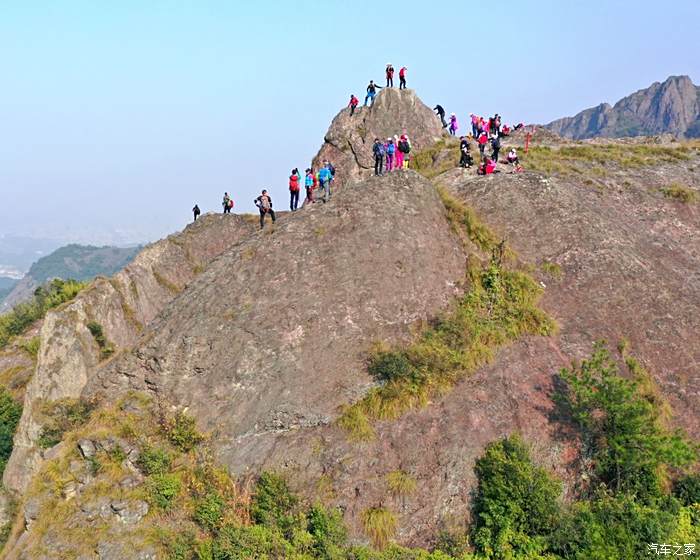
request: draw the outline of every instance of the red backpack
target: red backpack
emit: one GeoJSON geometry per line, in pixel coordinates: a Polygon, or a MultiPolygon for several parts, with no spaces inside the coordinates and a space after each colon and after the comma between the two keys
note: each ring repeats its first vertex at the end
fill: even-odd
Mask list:
{"type": "Polygon", "coordinates": [[[300,190],[299,181],[299,176],[295,174],[292,174],[289,179],[289,187],[290,191],[296,192],[300,190]]]}

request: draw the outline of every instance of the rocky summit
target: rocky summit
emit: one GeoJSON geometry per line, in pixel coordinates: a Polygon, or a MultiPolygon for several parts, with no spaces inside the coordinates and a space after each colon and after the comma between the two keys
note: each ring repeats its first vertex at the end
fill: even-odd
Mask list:
{"type": "Polygon", "coordinates": [[[700,137],[700,87],[694,85],[688,76],[672,76],[662,83],[657,82],[620,100],[613,106],[606,103],[585,110],[572,117],[558,119],[548,124],[547,128],[567,138],[582,139],[597,137],[619,137],[653,135],[668,133],[681,137],[695,138],[700,137]]]}
{"type": "MultiPolygon", "coordinates": [[[[332,160],[339,185],[328,202],[310,204],[259,231],[253,219],[234,215],[206,215],[180,233],[150,246],[114,278],[99,278],[2,351],[3,380],[30,376],[5,476],[7,535],[5,559],[227,558],[500,558],[521,545],[536,554],[522,558],[564,558],[601,510],[614,528],[621,506],[648,517],[692,461],[636,466],[650,478],[663,471],[665,478],[642,508],[601,474],[601,461],[577,430],[592,420],[561,404],[570,373],[589,360],[597,341],[606,340],[613,367],[624,373],[605,380],[645,415],[650,441],[700,437],[700,321],[700,145],[670,137],[574,142],[545,129],[529,129],[529,152],[523,151],[524,131],[503,139],[502,153],[517,146],[524,172],[502,162],[496,174],[485,176],[458,167],[459,144],[444,134],[439,120],[413,91],[381,90],[372,107],[337,114],[314,161],[332,160]],[[406,132],[414,144],[410,168],[372,177],[371,142],[406,132]],[[34,335],[40,339],[32,372],[24,348],[34,335]],[[495,528],[507,518],[520,521],[497,534],[495,528]]],[[[647,523],[672,538],[694,538],[694,505],[679,501],[676,509],[647,523]]],[[[637,548],[616,557],[634,559],[637,548]]]]}

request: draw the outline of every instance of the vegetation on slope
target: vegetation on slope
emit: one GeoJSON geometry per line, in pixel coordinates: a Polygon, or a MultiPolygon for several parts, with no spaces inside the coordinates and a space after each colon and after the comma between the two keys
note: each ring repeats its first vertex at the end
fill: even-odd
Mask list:
{"type": "Polygon", "coordinates": [[[441,194],[445,203],[450,221],[461,236],[474,242],[483,249],[492,249],[490,261],[483,265],[472,264],[468,272],[469,289],[456,303],[454,309],[440,317],[410,345],[398,348],[377,345],[371,352],[368,363],[368,372],[380,383],[357,403],[345,408],[338,421],[338,425],[347,430],[351,438],[358,441],[372,438],[374,434],[371,421],[395,419],[411,409],[425,406],[431,399],[444,393],[462,379],[493,359],[498,348],[526,334],[547,336],[556,330],[556,324],[537,305],[542,292],[538,284],[525,272],[514,269],[507,264],[504,245],[495,246],[495,236],[477,220],[472,211],[442,190],[441,194]]]}
{"type": "Polygon", "coordinates": [[[1,478],[8,460],[12,452],[14,435],[22,413],[22,406],[12,396],[6,388],[0,386],[0,476],[1,478]]]}
{"type": "Polygon", "coordinates": [[[40,287],[35,290],[33,298],[29,301],[19,304],[9,312],[0,317],[0,349],[4,348],[12,337],[23,334],[30,326],[45,315],[47,311],[73,299],[86,284],[72,280],[64,280],[54,279],[45,287],[40,287]]]}

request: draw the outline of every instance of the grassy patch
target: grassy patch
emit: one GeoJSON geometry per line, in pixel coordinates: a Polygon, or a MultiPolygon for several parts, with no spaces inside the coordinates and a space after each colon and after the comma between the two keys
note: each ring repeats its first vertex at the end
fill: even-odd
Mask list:
{"type": "Polygon", "coordinates": [[[66,432],[73,430],[86,423],[95,407],[95,403],[84,399],[73,399],[67,398],[51,402],[46,404],[41,407],[40,413],[42,417],[46,418],[38,440],[39,447],[46,449],[54,446],[61,442],[66,432]]]}
{"type": "Polygon", "coordinates": [[[34,360],[36,360],[40,346],[41,340],[39,336],[35,336],[28,340],[22,341],[19,346],[34,360]]]}
{"type": "Polygon", "coordinates": [[[397,519],[396,514],[384,507],[375,507],[364,510],[361,515],[362,525],[365,533],[370,539],[375,547],[379,549],[384,549],[391,539],[395,535],[397,526],[397,519]]]}
{"type": "Polygon", "coordinates": [[[160,285],[170,292],[175,295],[181,293],[182,289],[169,280],[164,276],[157,271],[153,269],[153,275],[158,284],[160,285]]]}
{"type": "Polygon", "coordinates": [[[89,331],[98,345],[100,352],[101,359],[106,359],[114,353],[115,349],[113,344],[108,340],[104,334],[102,326],[98,322],[90,321],[86,326],[89,331]]]}
{"type": "Polygon", "coordinates": [[[413,476],[406,472],[401,470],[397,470],[389,473],[385,477],[388,489],[391,494],[396,497],[405,497],[414,494],[417,488],[417,482],[413,476]]]}
{"type": "Polygon", "coordinates": [[[499,241],[495,234],[481,221],[473,210],[462,202],[457,199],[444,187],[438,187],[437,191],[446,210],[448,220],[452,227],[454,233],[465,243],[467,239],[471,241],[484,251],[490,252],[497,246],[499,241]]]}
{"type": "Polygon", "coordinates": [[[412,155],[411,162],[411,167],[419,173],[427,178],[431,179],[450,169],[457,167],[457,163],[459,159],[459,140],[443,138],[430,146],[416,152],[412,155]]]}
{"type": "Polygon", "coordinates": [[[698,198],[698,193],[694,190],[678,183],[674,183],[660,189],[665,197],[682,202],[687,204],[696,202],[698,198]]]}
{"type": "Polygon", "coordinates": [[[543,261],[540,265],[540,270],[552,278],[556,280],[561,278],[563,274],[561,267],[557,263],[549,261],[543,261]]]}
{"type": "Polygon", "coordinates": [[[0,477],[3,475],[6,464],[12,452],[14,435],[22,413],[22,405],[16,401],[8,391],[4,387],[0,387],[0,477]]]}
{"type": "Polygon", "coordinates": [[[343,410],[338,421],[339,426],[349,431],[352,438],[357,440],[371,438],[371,421],[396,419],[409,410],[426,406],[431,399],[447,392],[459,381],[493,359],[497,348],[524,335],[549,335],[556,331],[556,324],[537,306],[542,290],[531,277],[520,271],[506,269],[495,257],[487,265],[478,270],[470,271],[470,290],[458,300],[454,310],[440,317],[409,346],[398,348],[379,346],[373,349],[368,360],[368,370],[379,384],[361,400],[343,410]]]}

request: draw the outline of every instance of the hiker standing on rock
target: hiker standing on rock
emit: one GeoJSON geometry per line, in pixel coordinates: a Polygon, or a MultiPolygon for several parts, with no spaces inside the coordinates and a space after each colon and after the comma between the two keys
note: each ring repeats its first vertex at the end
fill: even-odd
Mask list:
{"type": "Polygon", "coordinates": [[[383,175],[383,171],[385,152],[385,148],[378,138],[375,138],[373,146],[373,152],[375,160],[375,167],[374,165],[375,176],[379,176],[383,175]]]}
{"type": "Polygon", "coordinates": [[[233,201],[227,192],[225,192],[224,195],[222,203],[224,210],[223,209],[224,214],[230,214],[231,210],[232,209],[234,205],[233,201]]]}
{"type": "Polygon", "coordinates": [[[473,160],[471,156],[468,138],[463,135],[460,139],[460,152],[461,156],[459,165],[463,168],[471,167],[473,160]]]}
{"type": "Polygon", "coordinates": [[[497,135],[491,139],[492,154],[491,155],[492,159],[496,164],[498,161],[499,152],[501,147],[501,142],[500,137],[497,135]]]}
{"type": "Polygon", "coordinates": [[[367,106],[368,100],[371,100],[371,105],[373,105],[374,99],[376,95],[376,90],[382,87],[377,85],[371,79],[367,88],[367,94],[365,99],[364,106],[367,106]]]}
{"type": "Polygon", "coordinates": [[[472,135],[474,139],[477,139],[479,134],[478,129],[478,125],[479,117],[476,115],[472,113],[473,114],[470,114],[471,119],[472,131],[472,135]]]}
{"type": "Polygon", "coordinates": [[[400,84],[399,89],[406,89],[406,75],[407,69],[406,67],[402,67],[399,72],[400,84]]]}
{"type": "Polygon", "coordinates": [[[319,181],[320,189],[324,191],[324,195],[323,199],[324,203],[327,202],[331,195],[331,184],[332,176],[329,167],[329,162],[325,161],[324,160],[324,164],[319,171],[319,181]]]}
{"type": "Polygon", "coordinates": [[[395,152],[395,156],[394,169],[401,169],[403,166],[403,153],[400,149],[400,141],[398,135],[394,135],[394,144],[396,148],[395,152]]]}
{"type": "Polygon", "coordinates": [[[307,168],[305,171],[305,180],[306,198],[303,204],[305,206],[310,203],[314,203],[313,196],[313,191],[316,185],[316,180],[312,168],[307,168]]]}
{"type": "Polygon", "coordinates": [[[487,135],[486,131],[482,131],[479,136],[478,139],[479,149],[482,161],[484,159],[485,149],[486,144],[488,141],[487,135]]]}
{"type": "Polygon", "coordinates": [[[409,165],[410,154],[411,146],[409,138],[406,134],[402,134],[401,138],[398,145],[399,152],[401,152],[402,166],[403,169],[408,169],[409,165]]]}
{"type": "Polygon", "coordinates": [[[387,172],[391,172],[395,167],[395,160],[396,146],[394,143],[393,138],[389,137],[385,146],[386,156],[386,168],[387,172]]]}
{"type": "Polygon", "coordinates": [[[443,107],[441,105],[437,104],[433,109],[437,114],[440,118],[442,125],[443,128],[447,128],[448,124],[445,120],[445,111],[443,107]]]}
{"type": "Polygon", "coordinates": [[[359,102],[358,98],[353,95],[355,94],[351,94],[350,99],[349,105],[348,106],[350,109],[350,116],[353,116],[356,109],[359,103],[359,102]]]}
{"type": "Polygon", "coordinates": [[[299,198],[300,186],[300,177],[299,172],[297,168],[293,169],[289,178],[290,202],[290,210],[293,212],[297,210],[299,198]]]}
{"type": "Polygon", "coordinates": [[[197,204],[196,203],[192,210],[194,217],[194,221],[196,221],[199,216],[201,213],[201,212],[197,204]]]}
{"type": "Polygon", "coordinates": [[[394,70],[393,65],[389,63],[386,67],[386,87],[393,87],[393,80],[394,70]]]}
{"type": "Polygon", "coordinates": [[[254,201],[255,205],[258,207],[260,214],[260,228],[263,229],[264,225],[264,219],[266,214],[270,214],[273,224],[276,220],[275,214],[272,207],[272,202],[271,198],[267,192],[267,190],[263,189],[261,195],[257,197],[254,201]]]}

